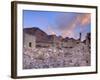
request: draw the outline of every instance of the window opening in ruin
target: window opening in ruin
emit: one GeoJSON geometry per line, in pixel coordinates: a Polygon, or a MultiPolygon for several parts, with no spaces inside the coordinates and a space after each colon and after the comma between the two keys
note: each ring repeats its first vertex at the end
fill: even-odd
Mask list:
{"type": "Polygon", "coordinates": [[[32,47],[32,43],[30,41],[29,43],[29,47],[32,47]]]}

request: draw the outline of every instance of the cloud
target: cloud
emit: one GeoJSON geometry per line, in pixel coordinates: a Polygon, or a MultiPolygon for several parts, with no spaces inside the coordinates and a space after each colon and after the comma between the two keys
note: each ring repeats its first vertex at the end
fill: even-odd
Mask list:
{"type": "Polygon", "coordinates": [[[84,26],[88,25],[91,21],[91,16],[88,12],[87,14],[85,13],[83,14],[79,14],[77,17],[77,22],[81,24],[80,25],[84,26]]]}
{"type": "Polygon", "coordinates": [[[58,27],[59,31],[61,31],[62,36],[65,37],[71,37],[75,36],[75,29],[79,27],[84,27],[91,23],[91,15],[88,13],[82,13],[78,14],[79,13],[75,14],[75,15],[70,18],[72,19],[66,19],[68,18],[63,16],[63,20],[59,18],[59,20],[60,20],[58,24],[60,25],[58,27]],[[60,21],[61,21],[61,22],[60,23],[60,21]],[[64,24],[63,25],[63,23],[64,23],[64,24]]]}

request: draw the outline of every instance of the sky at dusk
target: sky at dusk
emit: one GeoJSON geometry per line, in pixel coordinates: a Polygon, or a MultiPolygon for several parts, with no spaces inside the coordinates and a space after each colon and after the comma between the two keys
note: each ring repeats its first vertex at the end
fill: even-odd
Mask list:
{"type": "Polygon", "coordinates": [[[78,39],[79,38],[79,34],[81,31],[82,35],[83,39],[85,39],[83,38],[87,35],[85,34],[91,31],[91,14],[89,13],[83,13],[67,12],[60,12],[44,11],[35,11],[27,10],[23,10],[23,26],[24,28],[37,27],[39,28],[48,34],[48,35],[55,34],[58,36],[67,37],[78,39]]]}

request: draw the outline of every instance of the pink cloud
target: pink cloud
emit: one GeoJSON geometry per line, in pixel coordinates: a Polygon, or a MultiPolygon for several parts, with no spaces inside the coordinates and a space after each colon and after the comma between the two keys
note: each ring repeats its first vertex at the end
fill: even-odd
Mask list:
{"type": "Polygon", "coordinates": [[[62,30],[62,36],[65,37],[67,36],[68,37],[76,35],[74,34],[74,30],[75,28],[80,26],[84,26],[88,25],[91,21],[91,17],[90,14],[86,13],[88,14],[84,13],[86,14],[80,14],[78,15],[69,23],[67,27],[66,26],[64,30],[62,30]]]}
{"type": "Polygon", "coordinates": [[[88,25],[91,21],[91,15],[89,13],[85,14],[87,13],[83,14],[79,14],[76,18],[77,23],[78,23],[83,26],[88,25]]]}

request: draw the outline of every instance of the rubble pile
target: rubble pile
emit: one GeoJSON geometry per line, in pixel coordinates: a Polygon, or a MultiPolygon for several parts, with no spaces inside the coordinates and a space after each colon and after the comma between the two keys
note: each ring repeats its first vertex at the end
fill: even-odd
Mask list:
{"type": "Polygon", "coordinates": [[[82,43],[77,44],[75,47],[69,48],[59,48],[61,49],[55,48],[34,48],[36,49],[26,48],[24,46],[23,53],[23,69],[29,69],[36,68],[34,69],[43,68],[50,68],[65,67],[71,67],[80,66],[78,67],[83,66],[90,66],[90,50],[88,46],[82,43]]]}

